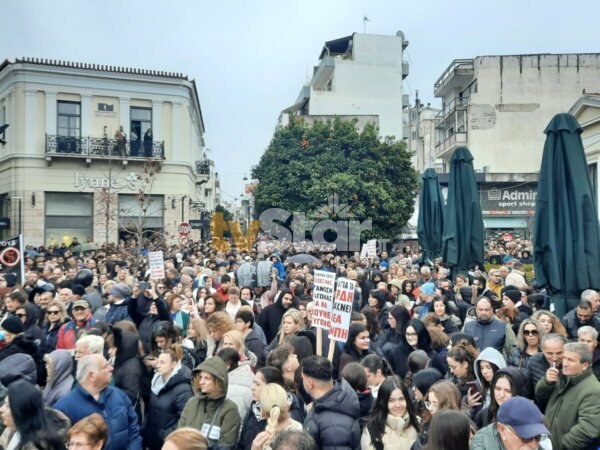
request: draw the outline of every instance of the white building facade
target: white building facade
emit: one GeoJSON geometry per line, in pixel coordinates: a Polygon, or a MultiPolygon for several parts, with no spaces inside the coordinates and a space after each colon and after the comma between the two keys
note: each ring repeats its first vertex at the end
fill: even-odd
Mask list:
{"type": "MultiPolygon", "coordinates": [[[[5,144],[0,144],[0,216],[10,219],[10,226],[1,231],[4,238],[23,232],[26,243],[34,245],[55,245],[69,242],[76,236],[80,242],[112,243],[125,238],[136,225],[145,231],[160,233],[176,240],[178,223],[200,217],[201,211],[212,211],[219,200],[218,177],[213,163],[207,158],[204,137],[204,122],[195,83],[180,74],[49,60],[18,59],[13,62],[7,60],[0,65],[0,126],[8,123],[4,136],[5,144]],[[126,136],[124,141],[119,133],[120,126],[126,136]]],[[[195,231],[192,237],[199,238],[201,232],[195,231]]]]}
{"type": "Polygon", "coordinates": [[[408,104],[408,96],[403,94],[402,81],[408,74],[408,63],[403,60],[403,51],[409,45],[402,32],[398,32],[395,36],[390,36],[354,33],[350,36],[326,42],[319,56],[319,63],[314,69],[312,78],[308,84],[303,87],[295,104],[283,111],[280,120],[280,125],[284,126],[295,116],[306,118],[316,116],[324,120],[336,116],[352,119],[357,118],[359,128],[369,122],[378,125],[380,136],[393,136],[399,139],[403,139],[403,110],[408,104]]]}

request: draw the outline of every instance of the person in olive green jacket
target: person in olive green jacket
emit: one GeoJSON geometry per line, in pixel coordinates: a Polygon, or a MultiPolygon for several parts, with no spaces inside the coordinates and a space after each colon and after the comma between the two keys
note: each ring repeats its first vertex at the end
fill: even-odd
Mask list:
{"type": "Polygon", "coordinates": [[[596,450],[600,445],[600,384],[591,370],[592,354],[587,345],[579,343],[568,343],[564,347],[562,375],[557,368],[550,367],[543,378],[538,383],[535,390],[536,402],[545,407],[545,416],[552,435],[553,446],[554,450],[596,450]]]}
{"type": "Polygon", "coordinates": [[[228,373],[226,363],[216,355],[194,368],[192,386],[196,394],[186,403],[177,427],[191,427],[199,430],[209,441],[210,445],[233,448],[237,442],[241,420],[236,404],[230,400],[225,398],[227,393],[228,385],[228,373]]]}

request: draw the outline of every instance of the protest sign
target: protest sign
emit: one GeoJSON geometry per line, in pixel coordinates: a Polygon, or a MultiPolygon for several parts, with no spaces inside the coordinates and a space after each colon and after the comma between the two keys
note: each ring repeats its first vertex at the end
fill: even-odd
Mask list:
{"type": "Polygon", "coordinates": [[[163,251],[157,251],[155,252],[150,252],[148,253],[150,272],[150,278],[153,280],[159,280],[165,278],[163,251]]]}
{"type": "Polygon", "coordinates": [[[368,258],[372,258],[376,257],[377,247],[377,241],[378,240],[374,239],[373,240],[369,240],[366,245],[367,247],[367,253],[366,257],[368,258]]]}
{"type": "Polygon", "coordinates": [[[336,274],[334,273],[315,269],[313,282],[314,286],[313,295],[314,306],[312,316],[312,325],[315,327],[328,330],[330,328],[331,312],[334,299],[335,283],[336,274]]]}
{"type": "Polygon", "coordinates": [[[348,332],[352,310],[356,281],[344,278],[339,278],[337,283],[331,316],[331,323],[329,331],[329,339],[337,341],[346,342],[348,336],[348,332]]]}

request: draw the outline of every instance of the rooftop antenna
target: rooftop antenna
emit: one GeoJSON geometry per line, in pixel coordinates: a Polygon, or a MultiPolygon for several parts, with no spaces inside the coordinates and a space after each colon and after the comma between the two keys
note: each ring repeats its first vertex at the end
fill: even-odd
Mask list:
{"type": "Polygon", "coordinates": [[[364,14],[363,19],[363,31],[365,35],[366,33],[366,26],[367,22],[370,22],[370,20],[366,14],[364,14]]]}

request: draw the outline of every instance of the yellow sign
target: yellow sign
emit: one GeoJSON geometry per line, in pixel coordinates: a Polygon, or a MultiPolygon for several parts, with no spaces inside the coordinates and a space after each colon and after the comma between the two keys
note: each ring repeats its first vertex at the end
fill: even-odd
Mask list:
{"type": "Polygon", "coordinates": [[[247,252],[251,250],[260,229],[261,222],[256,220],[251,222],[245,234],[243,233],[241,225],[239,221],[225,221],[222,212],[214,212],[210,224],[212,239],[212,245],[217,251],[226,252],[231,249],[231,245],[224,238],[224,232],[229,230],[233,237],[234,242],[236,246],[240,251],[247,252]]]}

